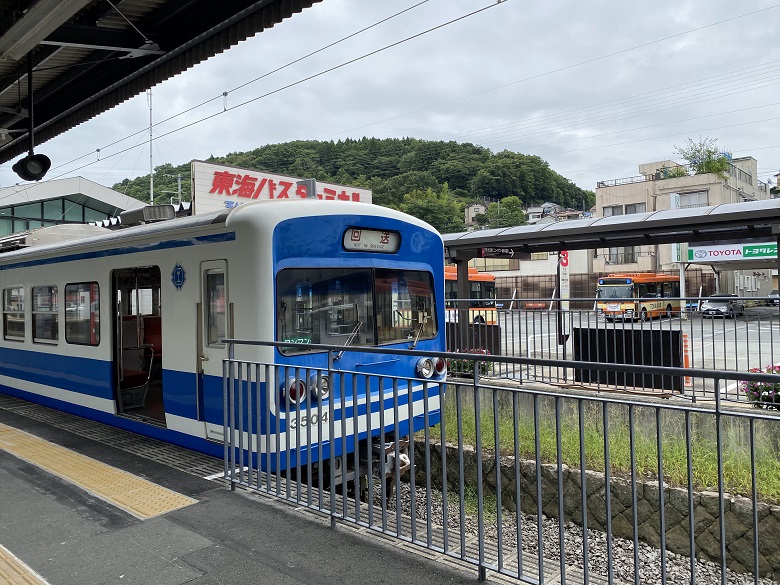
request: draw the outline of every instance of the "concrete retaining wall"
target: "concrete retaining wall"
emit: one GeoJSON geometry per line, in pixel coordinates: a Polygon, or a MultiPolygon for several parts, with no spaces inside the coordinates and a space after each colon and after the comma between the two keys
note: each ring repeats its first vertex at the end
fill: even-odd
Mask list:
{"type": "MultiPolygon", "coordinates": [[[[731,570],[752,573],[754,565],[753,510],[751,500],[726,494],[724,499],[726,563],[731,570]]],[[[537,466],[534,461],[522,460],[516,466],[514,457],[500,457],[500,478],[503,507],[514,512],[516,506],[516,482],[520,481],[520,506],[522,511],[532,515],[537,513],[537,466]]],[[[720,546],[719,497],[717,492],[697,492],[692,495],[696,554],[698,558],[720,563],[720,546]]],[[[664,486],[664,515],[667,550],[689,556],[691,551],[689,524],[689,495],[687,490],[664,486]]],[[[780,507],[759,503],[757,507],[760,575],[771,577],[780,574],[780,507]]],[[[660,549],[660,507],[659,486],[657,482],[638,482],[637,486],[636,509],[639,540],[660,549]]],[[[611,478],[612,535],[633,540],[633,500],[630,480],[611,478]]],[[[606,483],[604,473],[585,471],[587,527],[601,531],[606,531],[606,483]]],[[[583,510],[580,471],[563,466],[562,473],[564,520],[583,525],[583,510]]],[[[558,518],[558,468],[553,465],[539,465],[543,513],[549,517],[558,518]]],[[[475,450],[467,445],[463,448],[464,470],[463,481],[468,485],[476,485],[478,476],[475,450]]],[[[496,457],[486,453],[483,457],[483,486],[496,494],[496,457]]],[[[457,446],[447,445],[447,482],[456,486],[460,478],[457,446]]],[[[441,485],[441,445],[431,444],[431,481],[441,485]]],[[[415,443],[415,460],[424,462],[425,448],[423,444],[415,443]]],[[[425,470],[418,464],[419,482],[425,482],[425,470]]]]}

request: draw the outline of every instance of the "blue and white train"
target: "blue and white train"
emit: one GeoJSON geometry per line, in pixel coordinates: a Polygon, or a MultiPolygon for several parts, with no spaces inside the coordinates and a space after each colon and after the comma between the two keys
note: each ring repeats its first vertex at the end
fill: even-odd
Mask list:
{"type": "Polygon", "coordinates": [[[356,444],[379,436],[394,441],[426,424],[437,424],[446,366],[442,358],[425,358],[414,352],[444,352],[443,247],[440,235],[426,223],[401,213],[367,203],[310,200],[253,202],[220,213],[154,221],[155,207],[144,208],[144,224],[112,230],[95,226],[56,226],[6,238],[0,246],[0,281],[3,307],[3,334],[0,343],[0,388],[1,392],[214,455],[223,455],[223,364],[229,353],[225,339],[272,341],[291,345],[238,345],[235,352],[243,362],[271,365],[257,368],[258,417],[254,428],[264,445],[263,469],[277,469],[355,450],[356,444]],[[350,418],[350,440],[331,441],[329,430],[343,428],[350,418]],[[355,348],[408,350],[386,357],[355,348]],[[349,347],[334,361],[334,352],[315,347],[319,344],[349,347]],[[311,448],[311,432],[318,421],[317,449],[311,448]],[[299,427],[309,422],[307,449],[299,427]]]}

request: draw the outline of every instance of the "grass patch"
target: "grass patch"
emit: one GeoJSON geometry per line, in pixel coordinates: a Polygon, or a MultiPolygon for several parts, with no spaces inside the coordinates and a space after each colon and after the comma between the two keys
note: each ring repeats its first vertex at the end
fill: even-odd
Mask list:
{"type": "MultiPolygon", "coordinates": [[[[602,404],[550,397],[535,397],[498,390],[495,405],[490,390],[484,390],[477,409],[472,391],[464,392],[449,392],[443,409],[447,441],[458,444],[458,413],[461,421],[461,442],[490,451],[499,450],[502,455],[514,455],[516,433],[519,458],[535,460],[538,452],[541,463],[555,464],[559,460],[573,468],[580,468],[582,443],[586,469],[604,472],[607,466],[607,452],[610,471],[614,476],[631,477],[632,439],[636,478],[657,478],[660,472],[666,485],[687,488],[689,460],[694,490],[718,490],[718,461],[716,417],[710,414],[688,413],[668,409],[609,404],[605,410],[602,404]],[[689,428],[690,451],[688,451],[685,428],[689,428]],[[559,422],[556,422],[556,401],[558,402],[559,422]],[[659,462],[659,444],[662,455],[659,462]],[[605,444],[605,427],[608,431],[605,444]]],[[[750,497],[753,489],[749,426],[749,419],[723,416],[721,420],[722,463],[725,492],[750,497]]],[[[756,487],[759,501],[780,504],[780,419],[776,422],[756,420],[754,437],[756,487]]]]}

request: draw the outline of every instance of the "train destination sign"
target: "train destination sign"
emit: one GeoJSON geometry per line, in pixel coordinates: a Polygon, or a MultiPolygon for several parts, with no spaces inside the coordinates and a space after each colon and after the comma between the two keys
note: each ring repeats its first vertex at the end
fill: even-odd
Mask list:
{"type": "Polygon", "coordinates": [[[350,251],[365,252],[394,253],[398,251],[400,242],[400,236],[397,232],[386,230],[378,230],[354,228],[349,228],[344,232],[343,239],[343,245],[346,250],[350,251]]]}

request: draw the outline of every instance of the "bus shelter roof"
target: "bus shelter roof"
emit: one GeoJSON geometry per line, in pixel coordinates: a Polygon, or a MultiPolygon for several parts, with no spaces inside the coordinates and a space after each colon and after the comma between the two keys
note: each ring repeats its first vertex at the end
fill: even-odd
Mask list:
{"type": "MultiPolygon", "coordinates": [[[[520,254],[566,250],[594,249],[608,247],[649,245],[669,243],[717,242],[723,240],[737,241],[750,239],[776,242],[780,228],[780,199],[724,204],[713,206],[674,209],[627,215],[569,220],[559,222],[446,234],[443,235],[446,258],[464,260],[482,256],[482,248],[502,248],[520,254]]],[[[741,268],[750,267],[742,263],[741,268]]]]}

